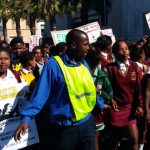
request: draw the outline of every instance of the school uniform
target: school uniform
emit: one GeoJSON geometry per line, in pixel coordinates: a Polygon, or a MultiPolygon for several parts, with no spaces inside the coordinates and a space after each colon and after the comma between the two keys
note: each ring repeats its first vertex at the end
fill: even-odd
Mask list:
{"type": "Polygon", "coordinates": [[[101,68],[99,69],[103,70],[109,63],[113,62],[113,58],[111,54],[110,53],[100,52],[100,56],[99,54],[101,68]]]}
{"type": "MultiPolygon", "coordinates": [[[[93,74],[93,79],[99,95],[104,99],[104,103],[107,104],[111,102],[112,101],[113,93],[112,87],[110,82],[108,78],[108,76],[105,72],[101,70],[97,67],[96,68],[93,74]]],[[[95,130],[98,131],[103,130],[105,126],[104,124],[104,120],[102,112],[99,111],[99,108],[98,110],[96,106],[93,111],[94,119],[94,121],[96,126],[95,130]]]]}
{"type": "Polygon", "coordinates": [[[108,65],[107,68],[108,73],[111,79],[113,91],[113,98],[117,103],[119,111],[116,111],[112,108],[109,110],[110,124],[114,126],[121,127],[127,126],[131,123],[136,123],[136,120],[135,111],[138,106],[142,106],[142,102],[141,91],[140,82],[142,78],[142,73],[135,62],[129,61],[128,60],[126,64],[122,64],[121,62],[117,61],[108,65]]]}
{"type": "Polygon", "coordinates": [[[3,84],[8,85],[12,85],[18,83],[20,79],[19,80],[19,76],[17,72],[12,71],[9,69],[7,69],[7,74],[5,78],[3,79],[0,78],[0,85],[5,85],[3,84]]]}
{"type": "MultiPolygon", "coordinates": [[[[60,67],[54,58],[50,58],[48,62],[44,66],[42,73],[39,80],[29,101],[20,113],[23,117],[22,122],[28,123],[42,108],[46,103],[46,114],[45,116],[48,123],[48,127],[46,128],[47,134],[47,140],[44,141],[48,144],[47,148],[52,149],[63,149],[67,150],[76,149],[94,149],[94,129],[92,116],[90,111],[85,118],[73,122],[72,118],[74,118],[74,113],[73,108],[71,104],[69,95],[67,87],[64,76],[60,67]],[[77,145],[81,148],[76,147],[77,145]]],[[[81,63],[88,68],[88,64],[84,60],[81,62],[74,62],[70,60],[68,56],[64,53],[61,57],[62,60],[65,65],[71,67],[69,68],[77,67],[81,65],[81,63]]],[[[104,107],[103,99],[98,95],[96,95],[96,104],[100,109],[104,107]]],[[[46,149],[46,144],[45,147],[46,149]]]]}
{"type": "Polygon", "coordinates": [[[39,69],[39,73],[40,75],[44,66],[44,62],[37,62],[37,65],[39,69]]]}
{"type": "Polygon", "coordinates": [[[21,76],[20,77],[22,81],[25,81],[28,85],[29,86],[34,82],[35,78],[31,69],[30,71],[25,69],[26,68],[22,68],[20,72],[21,76]]]}
{"type": "Polygon", "coordinates": [[[150,67],[144,64],[137,62],[136,63],[141,70],[142,71],[142,75],[147,74],[145,73],[150,73],[150,67]]]}

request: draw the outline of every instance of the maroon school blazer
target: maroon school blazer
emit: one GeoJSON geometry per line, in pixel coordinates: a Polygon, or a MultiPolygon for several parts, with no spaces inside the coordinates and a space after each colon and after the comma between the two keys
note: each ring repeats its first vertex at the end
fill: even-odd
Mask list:
{"type": "Polygon", "coordinates": [[[121,72],[117,63],[117,62],[110,63],[107,67],[106,66],[112,85],[114,97],[113,98],[117,103],[119,111],[115,111],[114,109],[110,109],[109,114],[110,119],[110,123],[115,126],[122,127],[122,126],[126,126],[131,123],[136,123],[136,120],[135,111],[138,106],[142,106],[143,102],[141,94],[141,85],[142,73],[140,69],[138,69],[138,67],[136,63],[132,61],[129,61],[129,65],[130,64],[127,68],[126,72],[124,74],[122,73],[121,72]]]}

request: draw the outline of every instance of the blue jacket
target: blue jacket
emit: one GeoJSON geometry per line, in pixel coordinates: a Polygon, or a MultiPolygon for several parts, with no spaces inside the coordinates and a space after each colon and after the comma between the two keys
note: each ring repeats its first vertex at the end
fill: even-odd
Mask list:
{"type": "MultiPolygon", "coordinates": [[[[41,110],[45,103],[48,109],[47,110],[46,116],[50,123],[64,126],[77,125],[81,124],[87,120],[88,120],[91,115],[91,113],[83,119],[77,122],[72,122],[71,118],[74,116],[66,85],[64,77],[60,68],[58,64],[54,58],[50,58],[49,60],[44,66],[42,73],[38,82],[30,99],[20,112],[22,116],[22,122],[29,123],[30,119],[34,117],[41,110]]],[[[68,54],[63,54],[61,57],[64,63],[68,66],[75,66],[80,65],[81,62],[75,63],[70,60],[67,55],[68,54]]],[[[97,95],[97,100],[96,104],[101,110],[104,106],[104,103],[102,98],[101,97],[97,95]]],[[[87,63],[83,60],[83,64],[89,69],[89,67],[87,63]]]]}

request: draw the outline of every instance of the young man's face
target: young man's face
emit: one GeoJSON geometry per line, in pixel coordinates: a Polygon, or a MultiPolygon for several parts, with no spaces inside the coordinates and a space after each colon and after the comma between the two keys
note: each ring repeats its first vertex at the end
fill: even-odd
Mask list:
{"type": "Polygon", "coordinates": [[[83,35],[80,36],[81,38],[82,39],[75,42],[76,46],[75,48],[76,54],[75,54],[78,60],[82,60],[87,54],[90,48],[89,47],[89,40],[87,36],[83,34],[83,35]]]}
{"type": "Polygon", "coordinates": [[[41,61],[42,57],[42,54],[41,49],[36,49],[35,51],[34,49],[34,53],[36,60],[37,61],[41,61]]]}
{"type": "Polygon", "coordinates": [[[10,64],[10,57],[8,53],[3,51],[1,52],[0,53],[0,72],[4,72],[9,68],[10,64]]]}
{"type": "Polygon", "coordinates": [[[112,43],[107,47],[106,52],[110,53],[112,48],[112,43]]]}
{"type": "Polygon", "coordinates": [[[29,64],[33,67],[31,68],[34,68],[36,67],[36,60],[34,56],[32,60],[29,60],[29,64]]]}
{"type": "Polygon", "coordinates": [[[13,46],[13,51],[16,57],[20,56],[24,51],[25,51],[24,46],[22,43],[18,43],[13,46]]]}
{"type": "Polygon", "coordinates": [[[117,60],[122,61],[120,62],[124,62],[128,60],[129,56],[129,50],[127,44],[124,42],[120,42],[119,45],[119,47],[117,51],[116,50],[116,55],[115,55],[117,60]]]}
{"type": "Polygon", "coordinates": [[[44,53],[49,53],[50,51],[50,45],[46,44],[44,47],[44,53]]]}

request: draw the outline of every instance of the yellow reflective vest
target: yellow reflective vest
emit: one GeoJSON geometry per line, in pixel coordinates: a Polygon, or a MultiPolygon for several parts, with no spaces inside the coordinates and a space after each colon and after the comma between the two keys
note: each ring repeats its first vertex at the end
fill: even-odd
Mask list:
{"type": "Polygon", "coordinates": [[[72,121],[78,121],[84,118],[91,112],[94,107],[96,103],[96,91],[94,83],[91,75],[88,69],[81,63],[81,65],[72,67],[68,66],[65,65],[59,56],[54,56],[55,59],[59,65],[62,71],[67,87],[71,103],[73,108],[75,118],[72,118],[72,121]]]}

